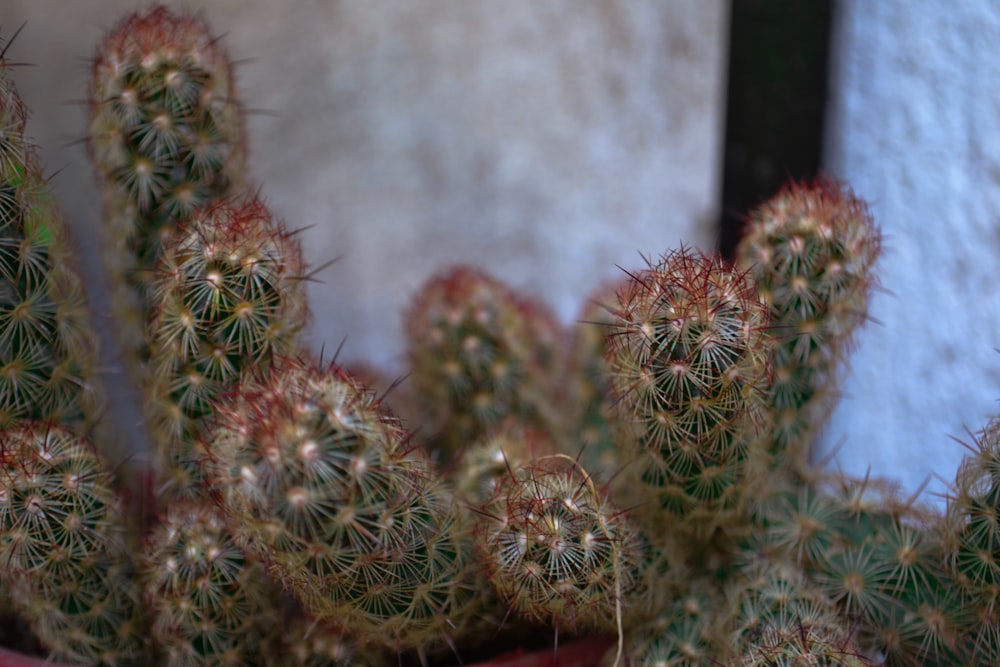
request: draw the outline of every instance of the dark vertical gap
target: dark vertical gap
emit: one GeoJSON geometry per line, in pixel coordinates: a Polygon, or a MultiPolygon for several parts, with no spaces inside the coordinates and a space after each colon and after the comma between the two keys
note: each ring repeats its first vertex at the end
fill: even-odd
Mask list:
{"type": "Polygon", "coordinates": [[[726,257],[732,258],[746,214],[778,190],[790,178],[810,178],[816,175],[821,165],[827,86],[828,50],[833,0],[731,0],[730,40],[723,186],[718,251],[726,257]]]}

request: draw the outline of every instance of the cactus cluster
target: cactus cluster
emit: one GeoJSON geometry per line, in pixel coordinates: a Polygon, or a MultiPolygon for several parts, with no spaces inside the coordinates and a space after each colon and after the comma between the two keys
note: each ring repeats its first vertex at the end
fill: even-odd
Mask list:
{"type": "Polygon", "coordinates": [[[403,313],[407,380],[391,395],[372,390],[374,374],[315,357],[298,338],[309,320],[302,279],[309,275],[296,235],[272,215],[243,172],[247,146],[231,62],[203,20],[158,5],[123,16],[97,48],[92,71],[89,150],[102,189],[121,337],[143,400],[156,469],[145,482],[158,503],[145,515],[99,452],[115,449],[96,425],[101,393],[85,297],[59,215],[25,131],[28,115],[0,60],[0,588],[52,661],[85,665],[256,665],[278,667],[457,663],[524,646],[558,651],[567,637],[597,641],[588,665],[941,665],[986,665],[1000,662],[1000,416],[975,435],[942,514],[875,477],[860,479],[810,467],[810,446],[830,411],[854,332],[864,321],[882,240],[864,202],[844,184],[825,179],[790,184],[750,214],[735,263],[686,247],[663,253],[593,293],[574,328],[564,327],[546,306],[481,268],[458,264],[430,276],[403,313]]]}

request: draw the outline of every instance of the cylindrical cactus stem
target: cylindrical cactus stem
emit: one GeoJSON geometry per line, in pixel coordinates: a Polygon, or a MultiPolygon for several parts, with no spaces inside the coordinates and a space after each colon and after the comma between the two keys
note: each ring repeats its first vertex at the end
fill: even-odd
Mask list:
{"type": "Polygon", "coordinates": [[[624,512],[614,508],[579,463],[566,455],[557,454],[526,461],[510,469],[493,495],[478,511],[477,543],[489,577],[500,595],[518,615],[569,632],[597,631],[613,633],[622,631],[622,619],[628,595],[637,581],[642,549],[641,539],[624,512]]]}
{"type": "Polygon", "coordinates": [[[842,184],[824,177],[811,182],[791,183],[749,215],[744,236],[737,249],[737,264],[752,275],[769,309],[772,327],[778,340],[773,352],[774,380],[769,396],[772,430],[767,439],[775,459],[800,472],[807,466],[812,441],[834,406],[838,381],[857,328],[866,320],[870,293],[878,281],[873,269],[881,250],[881,236],[865,203],[842,184]]]}
{"type": "Polygon", "coordinates": [[[270,636],[278,636],[282,630],[279,588],[265,576],[264,566],[240,547],[226,525],[219,508],[209,503],[186,499],[170,505],[159,523],[145,541],[139,567],[151,620],[151,639],[160,664],[166,666],[265,665],[260,649],[270,636]]]}
{"type": "Polygon", "coordinates": [[[157,264],[149,290],[151,322],[146,333],[149,352],[148,414],[154,443],[167,486],[180,493],[193,492],[200,477],[197,460],[201,432],[217,401],[247,376],[265,374],[274,355],[290,355],[299,351],[297,335],[308,319],[303,281],[304,265],[299,242],[255,195],[228,196],[194,212],[188,220],[180,224],[157,264]]]}
{"type": "Polygon", "coordinates": [[[781,561],[765,560],[752,561],[732,580],[727,583],[726,591],[729,601],[719,619],[719,630],[728,640],[731,657],[723,663],[745,667],[762,667],[772,665],[818,665],[833,664],[848,667],[874,667],[878,663],[867,658],[856,641],[850,619],[841,615],[832,601],[810,582],[797,565],[781,561]]]}
{"type": "Polygon", "coordinates": [[[971,599],[977,616],[977,627],[974,631],[977,656],[985,664],[1000,661],[1000,416],[994,416],[976,436],[959,468],[948,499],[946,515],[945,540],[950,573],[971,599]]]}
{"type": "Polygon", "coordinates": [[[90,92],[90,126],[88,146],[104,195],[110,252],[106,261],[119,287],[115,302],[119,315],[131,324],[122,328],[127,353],[143,356],[141,332],[147,320],[146,283],[164,245],[168,243],[178,222],[194,210],[238,188],[242,183],[245,148],[243,117],[237,97],[231,61],[221,41],[201,19],[156,5],[124,16],[104,37],[94,56],[90,92]]]}
{"type": "Polygon", "coordinates": [[[426,426],[448,459],[486,435],[509,416],[558,436],[557,383],[562,365],[560,338],[562,334],[557,320],[544,306],[525,297],[482,270],[460,264],[434,276],[419,289],[405,317],[411,389],[427,419],[426,426]]]}
{"type": "Polygon", "coordinates": [[[257,383],[248,384],[220,405],[218,425],[207,438],[206,476],[217,490],[239,540],[267,561],[270,571],[314,618],[339,622],[350,633],[365,636],[393,650],[435,650],[454,640],[474,618],[477,603],[470,538],[462,510],[393,416],[381,408],[375,396],[337,366],[322,367],[285,358],[257,383]]]}
{"type": "Polygon", "coordinates": [[[0,559],[4,583],[11,587],[14,608],[25,617],[52,658],[76,664],[123,665],[138,664],[145,651],[144,621],[131,551],[126,541],[126,527],[110,477],[90,443],[62,427],[41,423],[24,423],[0,432],[0,559]]]}
{"type": "Polygon", "coordinates": [[[80,281],[69,254],[63,220],[50,195],[33,146],[24,136],[28,113],[6,71],[6,65],[0,57],[0,429],[18,420],[42,420],[89,427],[96,418],[97,401],[94,383],[95,340],[86,322],[87,306],[80,281]]]}
{"type": "Polygon", "coordinates": [[[704,534],[733,522],[748,491],[747,461],[753,439],[761,425],[768,372],[769,345],[766,309],[748,275],[700,252],[682,248],[634,273],[619,294],[614,323],[610,326],[608,357],[620,420],[630,431],[620,436],[622,444],[636,443],[638,462],[629,468],[636,480],[619,477],[634,504],[641,505],[655,523],[665,510],[670,517],[704,534]]]}

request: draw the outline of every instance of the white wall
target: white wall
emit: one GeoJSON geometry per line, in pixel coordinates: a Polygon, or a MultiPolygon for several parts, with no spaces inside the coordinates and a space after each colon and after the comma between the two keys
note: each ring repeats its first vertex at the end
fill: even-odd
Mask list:
{"type": "MultiPolygon", "coordinates": [[[[723,122],[728,9],[726,0],[628,0],[513,2],[443,0],[405,3],[338,0],[281,3],[270,0],[186,0],[173,5],[201,9],[241,64],[239,80],[246,106],[268,113],[250,115],[251,169],[274,209],[292,227],[312,226],[305,236],[307,257],[314,266],[342,256],[311,288],[315,344],[334,348],[346,337],[345,355],[391,365],[399,362],[402,305],[431,272],[447,262],[464,261],[484,265],[519,287],[540,293],[568,321],[574,317],[588,290],[622,266],[638,266],[641,253],[655,255],[682,242],[711,247],[710,228],[717,218],[723,122]]],[[[63,168],[54,183],[73,225],[82,230],[98,224],[99,210],[83,148],[63,145],[86,134],[84,108],[59,104],[84,97],[92,45],[121,12],[138,5],[134,0],[4,0],[0,13],[3,36],[28,21],[8,58],[37,65],[14,72],[27,102],[35,111],[32,127],[50,169],[63,168]]]]}
{"type": "MultiPolygon", "coordinates": [[[[835,65],[831,82],[830,123],[826,146],[828,172],[850,182],[857,193],[867,199],[888,240],[881,266],[885,292],[875,295],[870,314],[878,321],[863,332],[841,404],[823,444],[827,450],[841,444],[837,460],[843,468],[862,475],[869,465],[874,473],[900,479],[912,491],[933,474],[950,483],[965,450],[949,436],[970,440],[964,429],[978,430],[1000,406],[1000,292],[997,275],[1000,260],[1000,4],[986,0],[946,3],[929,0],[840,0],[839,27],[832,49],[835,65]]],[[[932,478],[930,491],[944,491],[944,482],[932,478]]]]}
{"type": "MultiPolygon", "coordinates": [[[[202,11],[239,61],[239,86],[249,114],[251,170],[275,212],[294,228],[304,228],[305,255],[313,267],[340,256],[310,287],[313,347],[333,351],[346,338],[342,360],[364,359],[398,373],[402,354],[402,309],[418,286],[444,264],[460,261],[478,264],[549,302],[566,322],[572,321],[588,292],[610,275],[684,242],[710,248],[719,199],[728,13],[728,0],[625,0],[505,2],[446,0],[400,3],[363,0],[185,0],[170,5],[202,11]]],[[[30,127],[53,178],[54,189],[92,270],[98,268],[100,207],[83,146],[88,63],[97,41],[122,13],[144,4],[129,0],[4,0],[0,6],[0,36],[6,38],[27,21],[7,59],[35,64],[12,71],[26,102],[35,111],[30,127]]],[[[134,392],[111,383],[114,419],[135,423],[134,392]]],[[[94,302],[107,313],[99,272],[88,278],[94,302]]],[[[142,445],[125,443],[120,450],[141,457],[142,445]]]]}

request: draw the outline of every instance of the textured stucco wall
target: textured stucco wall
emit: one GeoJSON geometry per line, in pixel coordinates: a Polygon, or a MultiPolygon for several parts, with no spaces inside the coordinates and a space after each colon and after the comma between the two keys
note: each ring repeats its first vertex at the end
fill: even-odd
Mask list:
{"type": "MultiPolygon", "coordinates": [[[[249,115],[252,173],[275,212],[294,228],[304,227],[307,258],[314,267],[341,256],[309,289],[316,322],[311,333],[315,346],[333,349],[345,338],[344,359],[362,358],[393,368],[401,361],[401,310],[410,295],[434,270],[451,261],[480,263],[518,287],[539,293],[569,322],[590,290],[621,266],[629,267],[682,242],[710,248],[718,201],[728,9],[725,0],[628,0],[509,2],[446,0],[401,3],[360,0],[277,2],[270,0],[188,0],[174,5],[202,10],[240,64],[239,81],[246,106],[267,113],[249,115]]],[[[69,103],[84,97],[92,45],[121,12],[138,6],[135,1],[4,0],[0,12],[3,36],[28,21],[8,57],[36,65],[14,72],[24,97],[35,113],[31,127],[50,170],[61,169],[53,183],[83,246],[93,255],[100,210],[82,147],[66,144],[85,135],[85,109],[69,103]]]]}
{"type": "Polygon", "coordinates": [[[900,479],[912,490],[931,477],[930,490],[943,492],[965,450],[949,436],[970,440],[964,429],[978,430],[1000,406],[1000,292],[996,283],[1000,263],[1000,37],[1000,4],[986,0],[958,3],[900,0],[842,0],[839,4],[839,29],[835,39],[826,169],[849,182],[870,204],[887,237],[887,250],[881,265],[884,292],[875,295],[870,314],[878,321],[864,330],[839,409],[823,444],[827,450],[840,445],[837,461],[845,469],[862,475],[869,465],[874,473],[900,479]]]}

